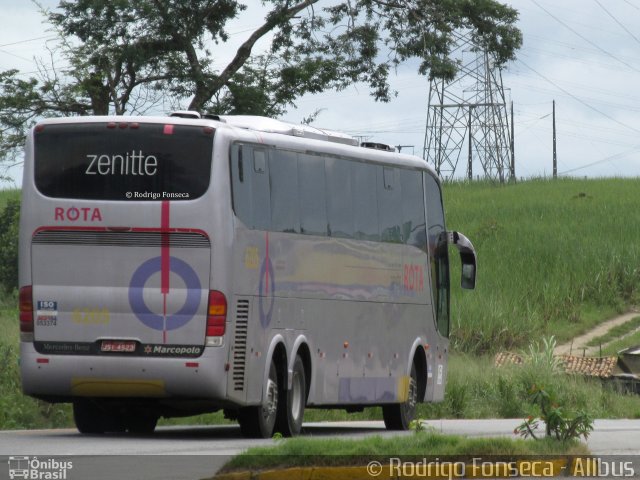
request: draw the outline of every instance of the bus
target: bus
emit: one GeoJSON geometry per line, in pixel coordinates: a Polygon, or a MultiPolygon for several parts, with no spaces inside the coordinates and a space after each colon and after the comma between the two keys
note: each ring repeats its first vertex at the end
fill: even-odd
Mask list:
{"type": "Polygon", "coordinates": [[[9,456],[8,461],[9,472],[9,476],[10,480],[14,480],[16,478],[21,478],[28,479],[30,470],[30,458],[27,456],[9,456]]]}
{"type": "Polygon", "coordinates": [[[196,112],[176,112],[168,116],[107,116],[43,119],[30,131],[26,144],[20,225],[19,288],[22,387],[25,394],[50,402],[71,402],[76,426],[81,433],[153,432],[160,417],[178,417],[222,410],[227,418],[236,419],[245,437],[299,434],[306,408],[338,408],[352,412],[380,405],[387,428],[397,430],[408,429],[418,403],[443,400],[447,372],[450,294],[448,246],[456,246],[460,255],[462,288],[475,288],[476,254],[470,241],[461,233],[446,230],[441,188],[436,172],[422,159],[379,148],[366,148],[345,134],[253,116],[202,116],[196,112]]]}

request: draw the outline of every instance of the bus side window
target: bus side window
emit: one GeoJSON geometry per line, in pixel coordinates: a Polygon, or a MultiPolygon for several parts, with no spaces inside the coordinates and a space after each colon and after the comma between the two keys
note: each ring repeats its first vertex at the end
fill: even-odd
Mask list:
{"type": "Polygon", "coordinates": [[[402,212],[401,197],[401,191],[399,179],[399,169],[391,167],[378,167],[378,172],[379,178],[377,183],[378,215],[381,241],[392,243],[403,243],[401,224],[402,221],[400,212],[402,212]]]}
{"type": "Polygon", "coordinates": [[[267,165],[268,151],[264,149],[254,147],[252,149],[252,158],[254,167],[251,176],[251,187],[252,192],[251,196],[252,200],[251,204],[252,216],[252,228],[260,230],[271,230],[271,202],[270,195],[269,174],[267,165]]]}
{"type": "Polygon", "coordinates": [[[231,163],[232,197],[233,209],[236,216],[250,229],[267,230],[271,229],[271,213],[269,183],[269,179],[267,171],[267,163],[268,153],[265,149],[255,148],[251,145],[235,144],[231,148],[231,163]]]}
{"type": "Polygon", "coordinates": [[[327,199],[327,209],[329,224],[329,235],[334,237],[347,238],[354,238],[354,224],[353,209],[351,187],[351,162],[329,157],[325,159],[326,175],[327,199]]]}
{"type": "Polygon", "coordinates": [[[269,176],[271,192],[271,230],[277,232],[300,233],[300,227],[299,204],[298,192],[297,153],[284,150],[273,149],[270,151],[269,168],[269,176]]]}
{"type": "Polygon", "coordinates": [[[377,166],[369,164],[357,162],[352,162],[352,168],[353,196],[352,200],[354,211],[355,233],[355,238],[361,240],[376,241],[380,241],[378,217],[377,207],[378,203],[377,198],[377,166]]]}
{"type": "Polygon", "coordinates": [[[328,226],[326,202],[325,162],[323,157],[317,155],[303,154],[299,154],[298,159],[298,178],[301,232],[310,235],[328,236],[328,226]]]}
{"type": "Polygon", "coordinates": [[[402,227],[404,242],[418,248],[426,253],[427,249],[426,223],[425,216],[424,195],[421,172],[402,169],[400,176],[402,191],[402,210],[403,222],[402,227]]]}

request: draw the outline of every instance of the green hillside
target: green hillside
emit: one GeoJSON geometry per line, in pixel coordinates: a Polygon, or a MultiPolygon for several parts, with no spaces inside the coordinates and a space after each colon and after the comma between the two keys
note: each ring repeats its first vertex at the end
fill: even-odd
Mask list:
{"type": "Polygon", "coordinates": [[[521,348],[544,335],[554,335],[560,341],[569,339],[596,323],[625,309],[638,298],[640,283],[640,179],[608,179],[586,180],[564,179],[553,181],[531,181],[505,186],[495,186],[484,183],[459,183],[447,185],[444,190],[448,229],[462,231],[471,239],[478,252],[478,282],[476,291],[463,291],[459,289],[459,262],[452,262],[452,338],[454,350],[475,354],[505,349],[521,348]]]}

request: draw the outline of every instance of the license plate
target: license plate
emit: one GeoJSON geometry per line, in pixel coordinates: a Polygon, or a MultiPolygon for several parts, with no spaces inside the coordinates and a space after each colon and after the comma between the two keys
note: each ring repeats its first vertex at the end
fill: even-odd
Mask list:
{"type": "Polygon", "coordinates": [[[105,340],[103,339],[101,346],[101,351],[104,352],[129,353],[135,352],[136,348],[136,342],[134,341],[105,340]]]}

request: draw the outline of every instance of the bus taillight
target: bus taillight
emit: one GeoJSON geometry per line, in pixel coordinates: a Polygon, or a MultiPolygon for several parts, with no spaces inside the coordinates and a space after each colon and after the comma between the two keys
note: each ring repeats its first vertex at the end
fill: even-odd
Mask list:
{"type": "Polygon", "coordinates": [[[21,333],[33,333],[34,329],[33,312],[32,287],[33,286],[29,285],[19,289],[19,308],[20,330],[21,333]]]}
{"type": "Polygon", "coordinates": [[[224,335],[226,326],[227,302],[224,294],[218,291],[213,290],[209,292],[208,310],[206,332],[207,344],[219,343],[209,337],[221,337],[224,335]]]}

